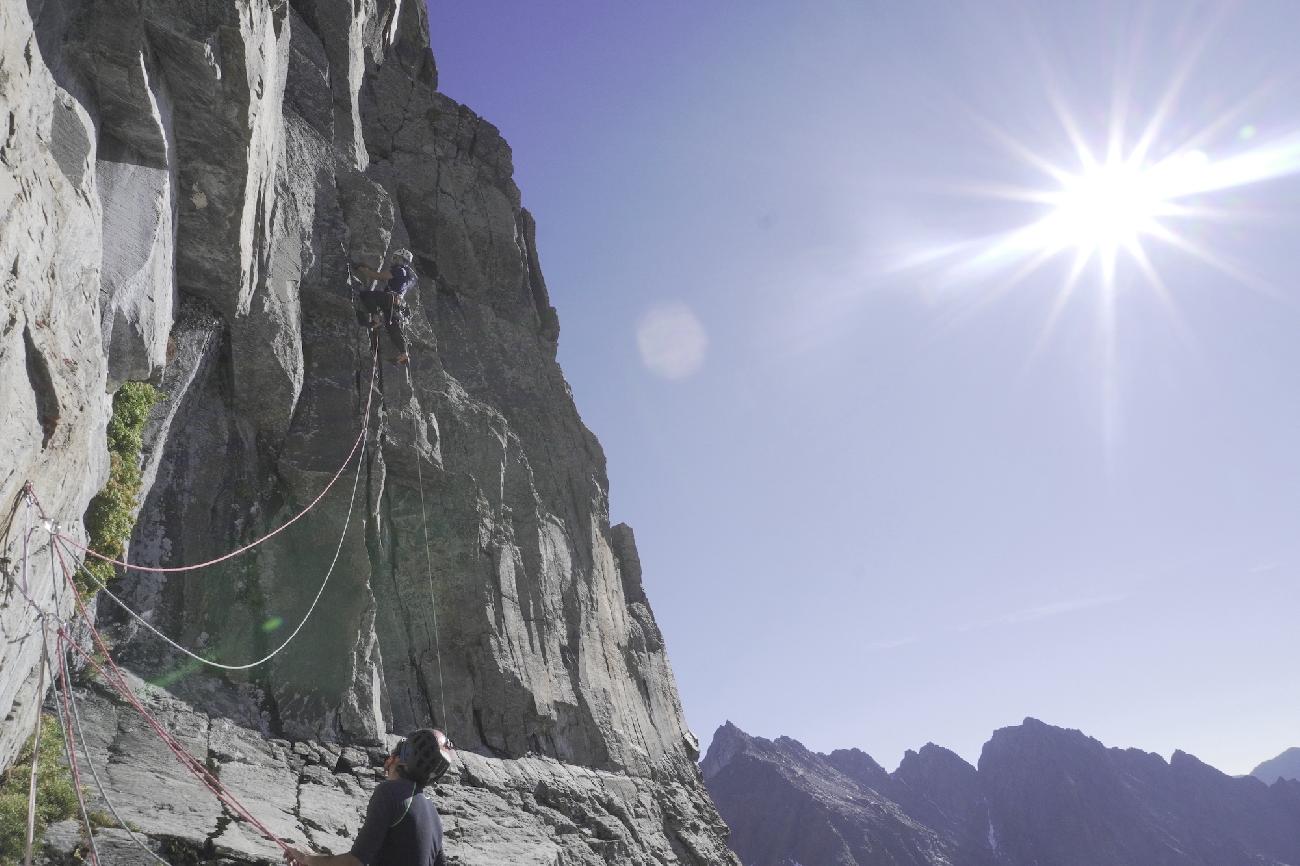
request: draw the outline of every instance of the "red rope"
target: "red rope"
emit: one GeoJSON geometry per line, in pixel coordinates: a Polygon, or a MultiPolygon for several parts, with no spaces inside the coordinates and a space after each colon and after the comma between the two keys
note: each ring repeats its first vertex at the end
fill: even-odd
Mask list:
{"type": "Polygon", "coordinates": [[[70,687],[64,648],[65,639],[60,628],[60,634],[57,642],[59,661],[59,692],[64,707],[63,720],[64,733],[75,790],[81,810],[88,838],[91,862],[97,866],[99,862],[97,852],[92,838],[93,832],[82,795],[82,783],[77,756],[77,741],[70,725],[71,709],[68,696],[70,687]]]}
{"type": "Polygon", "coordinates": [[[80,614],[94,641],[113,672],[112,676],[60,626],[58,631],[81,657],[99,673],[104,680],[132,705],[183,766],[187,768],[224,804],[254,827],[267,839],[275,843],[287,854],[292,849],[242,805],[201,762],[187,751],[137,699],[126,681],[125,676],[114,660],[83,604],[65,560],[56,545],[56,551],[80,614]]]}
{"type": "MultiPolygon", "coordinates": [[[[137,699],[85,608],[68,565],[57,544],[52,544],[81,617],[112,671],[111,675],[59,625],[58,629],[63,699],[66,709],[68,681],[62,646],[65,642],[134,708],[179,761],[223,804],[245,820],[267,839],[289,854],[292,849],[244,806],[201,762],[187,751],[137,699]]],[[[252,542],[219,557],[202,563],[176,567],[153,567],[139,566],[101,554],[56,531],[52,535],[84,553],[125,569],[155,573],[176,573],[196,570],[226,561],[274,537],[298,521],[316,506],[332,488],[357,453],[365,436],[375,389],[374,381],[378,368],[378,345],[372,359],[372,369],[362,427],[345,460],[322,491],[301,511],[285,523],[252,542]]],[[[24,489],[43,519],[49,520],[29,481],[24,489]]],[[[74,747],[71,762],[74,782],[80,792],[80,776],[74,747]]]]}
{"type": "MultiPolygon", "coordinates": [[[[346,459],[323,490],[301,511],[278,528],[247,544],[212,560],[196,564],[172,567],[154,567],[133,565],[98,552],[61,533],[55,533],[56,537],[66,542],[83,553],[108,563],[130,570],[153,573],[173,573],[194,571],[226,561],[245,552],[277,535],[298,521],[315,507],[332,488],[357,453],[365,436],[374,389],[374,379],[378,364],[378,347],[373,356],[372,376],[361,429],[346,459]]],[[[44,512],[37,500],[37,506],[44,519],[44,512]]],[[[29,489],[35,502],[35,496],[29,484],[29,489]]]]}

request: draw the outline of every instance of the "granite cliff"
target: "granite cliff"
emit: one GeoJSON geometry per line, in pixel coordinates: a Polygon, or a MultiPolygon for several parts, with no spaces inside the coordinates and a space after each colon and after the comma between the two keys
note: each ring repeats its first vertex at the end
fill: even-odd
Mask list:
{"type": "MultiPolygon", "coordinates": [[[[4,448],[0,477],[6,568],[0,656],[0,767],[12,760],[36,713],[40,639],[34,611],[15,591],[29,480],[60,531],[84,543],[83,514],[109,474],[105,438],[114,392],[126,381],[152,381],[163,395],[145,426],[140,510],[128,547],[132,563],[168,567],[202,561],[251,541],[298,512],[330,481],[358,434],[372,363],[346,284],[349,259],[374,263],[396,245],[411,248],[421,280],[411,299],[411,370],[381,361],[367,445],[328,496],[297,525],[244,555],[194,574],[127,573],[115,586],[123,600],[176,640],[211,658],[238,665],[271,650],[301,620],[335,558],[320,604],[297,639],[265,666],[222,674],[192,665],[100,597],[97,617],[151,705],[286,838],[346,848],[387,739],[421,724],[445,726],[466,757],[443,792],[453,863],[732,863],[723,826],[698,777],[696,743],[685,723],[663,641],[644,593],[633,531],[610,523],[603,451],[579,417],[555,356],[559,327],[540,267],[533,221],[512,178],[511,151],[492,124],[438,92],[424,4],[400,0],[0,0],[0,387],[4,448]]],[[[276,855],[188,781],[120,706],[88,679],[78,689],[92,723],[88,746],[118,804],[162,851],[239,863],[276,855]]],[[[40,607],[70,614],[50,570],[50,536],[40,524],[31,536],[29,590],[40,607]]],[[[105,832],[109,862],[138,862],[138,853],[105,832]]]]}
{"type": "Polygon", "coordinates": [[[933,743],[908,753],[892,774],[858,749],[816,754],[788,737],[772,741],[750,736],[729,723],[718,730],[702,765],[707,785],[732,832],[731,844],[747,866],[1000,866],[1224,866],[1228,864],[1300,864],[1300,782],[1281,780],[1268,785],[1252,777],[1232,778],[1180,751],[1169,760],[1134,749],[1109,748],[1083,734],[1027,718],[1021,725],[997,730],[983,749],[977,768],[933,743]]]}

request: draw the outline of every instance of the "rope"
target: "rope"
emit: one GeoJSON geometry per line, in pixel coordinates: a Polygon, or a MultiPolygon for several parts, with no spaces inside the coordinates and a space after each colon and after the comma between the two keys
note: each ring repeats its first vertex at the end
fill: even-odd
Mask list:
{"type": "MultiPolygon", "coordinates": [[[[206,658],[183,646],[162,632],[108,589],[85,565],[83,560],[77,565],[105,594],[128,614],[152,633],[174,649],[195,660],[211,667],[229,671],[247,670],[267,662],[287,647],[301,631],[316,609],[340,557],[355,506],[363,462],[358,460],[348,511],[332,561],[309,607],[300,622],[283,642],[269,653],[256,661],[235,665],[218,662],[206,658]]],[[[368,436],[368,423],[363,430],[362,446],[363,452],[368,436]]],[[[366,418],[368,422],[371,402],[368,397],[366,408],[366,418]]],[[[372,373],[371,395],[375,389],[372,373]]],[[[63,567],[67,568],[66,560],[63,567]]]]}
{"type": "MultiPolygon", "coordinates": [[[[75,744],[79,734],[84,742],[84,734],[69,683],[64,646],[69,646],[134,708],[179,761],[224,805],[288,854],[293,850],[247,809],[199,760],[189,753],[137,699],[84,606],[58,541],[89,556],[126,569],[154,573],[192,572],[231,559],[283,532],[313,509],[333,487],[351,461],[368,440],[369,418],[378,370],[378,340],[375,340],[371,379],[361,429],[346,458],[322,491],[303,509],[285,523],[248,544],[206,562],[179,567],[152,567],[133,565],[98,552],[61,533],[57,524],[46,523],[51,537],[51,571],[57,557],[79,613],[94,642],[106,660],[111,674],[68,633],[63,623],[57,627],[60,660],[61,706],[55,701],[65,733],[65,743],[93,861],[98,866],[98,855],[82,793],[75,744]]],[[[331,564],[304,618],[281,645],[257,662],[235,666],[205,660],[161,633],[113,594],[86,569],[99,588],[148,629],[176,649],[202,663],[228,670],[243,670],[260,665],[281,652],[297,635],[315,610],[339,558],[354,508],[362,465],[359,461],[343,530],[331,564]]],[[[416,462],[440,692],[440,707],[445,725],[445,695],[421,459],[417,453],[416,462]]],[[[27,572],[31,506],[35,506],[43,520],[49,520],[28,482],[23,551],[22,595],[40,616],[44,636],[46,614],[28,594],[27,572]]],[[[40,716],[38,712],[34,742],[25,864],[30,866],[34,834],[37,760],[39,752],[40,716]]],[[[107,796],[106,791],[87,755],[87,765],[107,805],[122,826],[127,827],[107,796]]],[[[38,692],[44,693],[44,676],[48,663],[48,647],[43,637],[38,692]]],[[[157,862],[167,865],[127,828],[130,837],[157,862]]]]}
{"type": "Polygon", "coordinates": [[[161,866],[172,866],[168,862],[155,853],[131,828],[116,808],[90,759],[90,754],[80,716],[75,691],[69,690],[69,702],[73,724],[76,730],[76,734],[82,744],[86,754],[86,764],[102,800],[118,824],[128,835],[132,841],[161,866]]]}
{"type": "MultiPolygon", "coordinates": [[[[183,766],[190,770],[223,804],[245,820],[267,839],[274,842],[287,854],[292,849],[241,804],[201,762],[187,751],[137,699],[109,651],[101,635],[94,625],[79,596],[73,593],[81,616],[95,644],[106,660],[112,675],[60,627],[59,634],[66,638],[69,646],[133,707],[183,766]]],[[[64,568],[65,580],[75,589],[71,573],[64,568]]]]}
{"type": "MultiPolygon", "coordinates": [[[[36,725],[33,737],[32,764],[29,782],[27,823],[26,828],[24,866],[31,866],[35,831],[37,782],[37,775],[40,743],[42,727],[42,719],[39,704],[43,699],[45,686],[44,677],[48,662],[47,646],[42,639],[42,654],[38,676],[36,725]]],[[[24,548],[24,572],[26,567],[26,548],[24,548]]],[[[42,632],[44,632],[44,625],[42,621],[42,632]]]]}
{"type": "MultiPolygon", "coordinates": [[[[59,560],[63,567],[64,577],[77,609],[95,644],[113,672],[112,676],[84,649],[60,625],[58,632],[86,663],[99,673],[101,677],[131,704],[180,762],[208,788],[220,802],[255,828],[266,838],[279,846],[288,855],[292,849],[243,806],[198,759],[194,758],[143,706],[135,696],[120,669],[113,658],[80,597],[71,572],[59,551],[59,560]]],[[[43,619],[48,615],[24,592],[24,597],[43,619]]]]}
{"type": "MultiPolygon", "coordinates": [[[[416,454],[417,476],[422,518],[422,526],[426,559],[426,572],[429,586],[430,602],[438,677],[440,710],[441,714],[440,724],[444,726],[448,724],[445,702],[445,691],[441,658],[439,628],[437,614],[437,601],[434,582],[422,470],[422,460],[418,450],[416,454]]],[[[414,377],[408,362],[407,378],[411,388],[413,443],[418,432],[414,406],[418,405],[415,399],[414,377]]]]}
{"type": "MultiPolygon", "coordinates": [[[[130,570],[153,573],[173,573],[194,571],[223,562],[241,554],[263,543],[291,526],[313,509],[332,488],[358,451],[367,433],[370,400],[368,395],[366,416],[363,420],[363,425],[345,460],[322,491],[302,510],[282,525],[250,543],[208,561],[190,565],[170,567],[154,567],[135,565],[100,553],[60,533],[59,538],[84,554],[92,556],[102,561],[130,570]]],[[[376,348],[374,359],[374,370],[378,369],[378,352],[376,348]]]]}
{"type": "MultiPolygon", "coordinates": [[[[94,866],[99,865],[99,855],[83,793],[79,764],[76,753],[75,739],[66,717],[65,708],[59,701],[67,693],[68,677],[62,636],[56,642],[58,663],[57,676],[52,678],[51,688],[54,693],[56,713],[63,733],[63,743],[65,756],[72,775],[74,793],[76,797],[91,861],[94,866]]],[[[60,582],[57,577],[55,544],[52,538],[50,544],[50,577],[56,612],[55,619],[60,608],[60,582]]],[[[43,650],[48,654],[48,636],[47,621],[49,614],[41,610],[40,615],[43,650]]]]}
{"type": "MultiPolygon", "coordinates": [[[[215,559],[194,565],[166,568],[137,566],[103,555],[61,533],[57,524],[50,523],[30,483],[27,483],[21,593],[41,618],[43,635],[47,613],[30,597],[27,575],[31,507],[35,505],[51,536],[51,571],[54,576],[56,556],[81,617],[112,671],[112,676],[70,636],[62,624],[58,628],[62,706],[55,702],[65,734],[65,746],[72,772],[93,863],[98,866],[98,854],[81,790],[79,766],[76,757],[76,735],[67,719],[74,718],[77,732],[81,732],[80,719],[70,694],[64,646],[65,642],[135,709],[180,762],[208,788],[218,800],[288,854],[293,850],[260,821],[158,722],[136,698],[84,606],[63,553],[56,541],[122,568],[155,573],[172,573],[193,571],[228,560],[278,535],[313,509],[333,487],[351,461],[368,440],[369,420],[378,369],[378,351],[376,347],[361,430],[346,458],[322,491],[301,511],[285,523],[252,542],[215,559]]],[[[198,661],[228,670],[242,670],[262,664],[284,649],[300,632],[315,609],[339,559],[354,508],[362,465],[359,460],[348,511],[333,560],[305,616],[286,640],[266,657],[248,665],[232,666],[205,660],[166,637],[105,588],[99,580],[90,576],[110,597],[161,639],[198,661]]],[[[33,741],[33,762],[29,793],[25,866],[30,866],[34,838],[36,787],[41,721],[39,711],[33,741]]],[[[37,693],[44,694],[44,676],[48,663],[48,648],[44,636],[37,693]]],[[[101,782],[88,759],[87,764],[104,799],[121,825],[126,826],[109,800],[101,782]]],[[[159,863],[166,863],[144,845],[128,828],[131,837],[159,863]]],[[[53,586],[59,586],[55,576],[53,586]]]]}
{"type": "Polygon", "coordinates": [[[91,863],[98,866],[99,857],[89,816],[82,790],[82,783],[77,755],[75,735],[69,722],[70,710],[67,706],[69,683],[64,646],[64,640],[61,635],[58,641],[59,675],[57,683],[52,684],[56,693],[55,705],[64,734],[64,747],[72,773],[74,788],[91,856],[91,863]]]}
{"type": "MultiPolygon", "coordinates": [[[[147,711],[135,696],[124,678],[119,682],[85,650],[69,638],[68,644],[111,686],[130,703],[184,767],[188,769],[226,806],[246,821],[268,840],[273,842],[287,853],[292,849],[248,811],[204,766],[167,732],[160,722],[147,711]]],[[[93,626],[88,626],[100,651],[104,654],[116,676],[121,677],[121,672],[109,655],[98,632],[93,626]]],[[[60,628],[60,634],[67,637],[67,633],[60,628]]]]}
{"type": "Polygon", "coordinates": [[[31,536],[31,507],[34,503],[36,494],[31,492],[31,482],[28,481],[26,490],[23,490],[23,496],[26,500],[27,507],[22,509],[22,593],[31,592],[27,587],[27,541],[31,536]]]}

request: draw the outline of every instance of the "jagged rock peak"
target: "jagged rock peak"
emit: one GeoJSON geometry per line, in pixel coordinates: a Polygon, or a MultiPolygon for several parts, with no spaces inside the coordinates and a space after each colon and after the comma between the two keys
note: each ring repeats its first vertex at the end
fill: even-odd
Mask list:
{"type": "MultiPolygon", "coordinates": [[[[1184,752],[1175,752],[1171,761],[1137,749],[1109,748],[1079,731],[1054,727],[1032,718],[994,733],[975,768],[948,750],[932,745],[907,753],[896,772],[886,775],[860,750],[839,750],[828,756],[810,754],[798,766],[790,766],[791,753],[754,748],[705,779],[732,831],[733,845],[750,866],[783,866],[792,862],[828,862],[856,866],[886,862],[957,866],[1033,866],[1037,864],[1132,866],[1205,866],[1227,863],[1300,863],[1300,782],[1281,780],[1269,787],[1252,777],[1232,778],[1184,752]],[[811,829],[804,835],[780,832],[788,815],[802,815],[811,829]],[[827,772],[832,760],[841,772],[827,772]]],[[[738,741],[743,735],[728,731],[727,741],[738,741]]]]}
{"type": "Polygon", "coordinates": [[[1261,763],[1250,774],[1268,784],[1272,783],[1280,779],[1300,781],[1300,747],[1293,747],[1287,749],[1276,757],[1261,763]]]}

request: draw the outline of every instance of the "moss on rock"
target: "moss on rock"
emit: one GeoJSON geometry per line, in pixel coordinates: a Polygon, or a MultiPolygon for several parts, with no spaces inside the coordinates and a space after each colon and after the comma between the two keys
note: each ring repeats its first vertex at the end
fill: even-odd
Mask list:
{"type": "MultiPolygon", "coordinates": [[[[63,758],[63,731],[56,718],[50,715],[43,715],[38,764],[35,834],[38,841],[50,824],[73,817],[77,806],[76,792],[63,758]]],[[[0,866],[16,866],[23,858],[26,836],[28,794],[32,760],[33,743],[29,740],[16,761],[0,778],[0,866]]]]}
{"type": "MultiPolygon", "coordinates": [[[[89,536],[89,546],[102,554],[121,559],[133,527],[142,483],[140,464],[143,430],[151,409],[161,397],[158,391],[147,382],[127,382],[122,385],[113,398],[113,412],[107,427],[107,438],[110,461],[109,478],[102,490],[92,499],[85,515],[85,523],[89,536]]],[[[100,581],[106,583],[115,577],[114,567],[108,563],[89,556],[84,565],[100,581]]],[[[87,581],[80,584],[83,592],[93,593],[95,587],[87,581]]]]}

